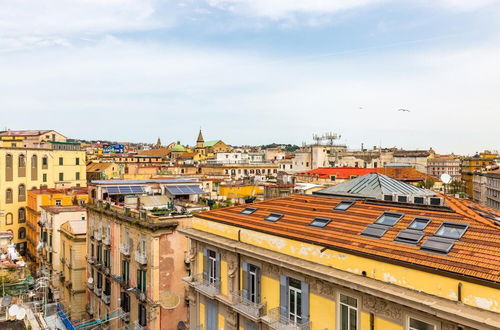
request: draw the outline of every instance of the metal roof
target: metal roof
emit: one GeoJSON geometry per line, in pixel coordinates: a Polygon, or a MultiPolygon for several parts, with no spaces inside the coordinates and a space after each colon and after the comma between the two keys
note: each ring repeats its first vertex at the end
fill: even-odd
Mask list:
{"type": "Polygon", "coordinates": [[[371,173],[334,186],[315,192],[314,194],[329,195],[341,195],[359,197],[364,197],[381,199],[385,195],[397,194],[400,195],[434,196],[436,194],[431,191],[414,186],[388,177],[378,173],[371,173]]]}
{"type": "Polygon", "coordinates": [[[147,180],[95,180],[91,181],[92,184],[97,185],[118,185],[123,184],[128,185],[135,184],[139,184],[162,183],[166,184],[173,183],[190,183],[199,182],[199,180],[193,179],[149,179],[147,180]]]}

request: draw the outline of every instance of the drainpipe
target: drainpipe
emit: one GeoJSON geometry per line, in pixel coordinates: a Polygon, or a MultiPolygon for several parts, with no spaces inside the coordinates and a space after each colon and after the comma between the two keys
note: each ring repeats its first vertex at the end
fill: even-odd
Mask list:
{"type": "Polygon", "coordinates": [[[458,284],[458,302],[462,302],[462,284],[460,281],[458,284]]]}
{"type": "MultiPolygon", "coordinates": [[[[241,262],[241,257],[240,253],[237,253],[237,270],[238,274],[237,281],[237,287],[238,293],[241,289],[241,281],[240,277],[241,271],[240,272],[241,262]]],[[[239,330],[240,326],[240,316],[237,312],[236,325],[236,330],[239,330]]],[[[238,242],[240,242],[241,236],[241,229],[238,229],[238,242]]]]}

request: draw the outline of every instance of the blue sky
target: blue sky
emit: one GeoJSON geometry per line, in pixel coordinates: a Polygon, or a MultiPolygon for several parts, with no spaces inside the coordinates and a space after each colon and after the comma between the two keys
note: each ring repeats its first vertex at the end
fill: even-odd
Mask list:
{"type": "Polygon", "coordinates": [[[207,139],[220,138],[231,144],[301,143],[311,141],[312,134],[333,131],[342,133],[342,142],[354,148],[377,145],[411,148],[435,148],[438,152],[471,154],[482,149],[500,149],[500,2],[487,0],[421,0],[407,1],[385,0],[196,0],[174,1],[134,0],[0,0],[0,127],[15,129],[55,128],[70,137],[127,141],[155,141],[158,136],[166,143],[179,140],[192,145],[201,126],[207,139]],[[397,112],[398,108],[409,108],[411,112],[397,112]]]}

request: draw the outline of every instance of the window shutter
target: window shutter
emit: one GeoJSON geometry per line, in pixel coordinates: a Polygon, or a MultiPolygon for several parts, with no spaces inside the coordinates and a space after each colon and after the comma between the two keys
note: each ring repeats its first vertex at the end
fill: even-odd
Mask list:
{"type": "Polygon", "coordinates": [[[242,266],[242,284],[243,296],[246,300],[247,299],[249,298],[248,285],[249,284],[248,277],[249,277],[248,270],[248,263],[244,262],[242,266]]]}
{"type": "Polygon", "coordinates": [[[218,251],[216,254],[216,278],[220,283],[221,279],[221,270],[220,272],[221,266],[221,255],[218,251]]]}
{"type": "Polygon", "coordinates": [[[256,302],[259,303],[261,302],[261,272],[260,268],[258,268],[256,269],[256,273],[257,281],[256,279],[257,284],[256,289],[257,292],[256,293],[257,297],[256,302]]]}
{"type": "Polygon", "coordinates": [[[302,316],[302,320],[303,322],[307,322],[309,317],[309,284],[302,280],[301,285],[302,296],[301,294],[302,301],[302,306],[301,310],[302,316]]]}
{"type": "Polygon", "coordinates": [[[205,247],[203,250],[203,279],[208,280],[208,267],[209,269],[208,260],[208,251],[205,247]]]}
{"type": "Polygon", "coordinates": [[[281,316],[286,317],[288,317],[288,279],[285,275],[280,275],[280,312],[281,316]]]}

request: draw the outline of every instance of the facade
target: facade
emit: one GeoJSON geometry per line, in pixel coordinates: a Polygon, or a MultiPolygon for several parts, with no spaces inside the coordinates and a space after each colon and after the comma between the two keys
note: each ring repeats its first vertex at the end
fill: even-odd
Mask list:
{"type": "MultiPolygon", "coordinates": [[[[500,276],[495,259],[500,244],[496,238],[499,233],[499,228],[454,198],[446,199],[446,206],[412,205],[372,197],[365,198],[358,192],[373,191],[372,186],[354,187],[350,181],[345,191],[336,186],[335,194],[330,190],[320,195],[299,195],[200,213],[194,217],[192,228],[180,230],[190,239],[191,276],[184,278],[189,285],[190,328],[211,330],[220,329],[338,329],[429,330],[496,329],[500,328],[500,276]]],[[[417,198],[428,193],[417,188],[383,178],[381,192],[387,194],[394,183],[398,190],[414,190],[417,198]]]]}
{"type": "Polygon", "coordinates": [[[40,223],[42,210],[42,206],[62,206],[83,205],[88,202],[87,187],[74,187],[72,188],[47,188],[33,189],[28,191],[28,198],[26,210],[27,220],[27,254],[30,260],[36,265],[38,261],[37,254],[37,247],[40,241],[41,236],[40,232],[40,223]]]}
{"type": "Polygon", "coordinates": [[[427,174],[435,177],[439,177],[443,174],[447,174],[451,176],[454,181],[460,181],[461,177],[460,170],[461,158],[455,155],[439,155],[435,154],[430,157],[427,161],[427,174]]]}
{"type": "Polygon", "coordinates": [[[221,140],[204,141],[203,135],[200,129],[194,150],[194,152],[198,153],[202,159],[213,159],[216,153],[228,153],[232,151],[232,147],[226,144],[221,140]]]}
{"type": "Polygon", "coordinates": [[[486,201],[485,205],[489,207],[493,208],[500,211],[500,170],[495,170],[497,171],[492,171],[485,174],[486,180],[486,201]]]}
{"type": "Polygon", "coordinates": [[[86,220],[87,214],[86,210],[80,206],[42,206],[40,225],[41,229],[40,246],[38,253],[40,260],[40,264],[41,274],[52,278],[49,289],[49,297],[55,300],[60,300],[64,289],[63,283],[60,281],[60,277],[64,276],[63,265],[66,261],[66,257],[62,254],[66,252],[65,249],[60,249],[61,245],[61,226],[68,221],[81,220],[86,220]]]}
{"type": "Polygon", "coordinates": [[[5,131],[0,131],[0,142],[1,146],[6,147],[13,147],[36,148],[41,146],[47,142],[51,141],[56,142],[65,142],[67,141],[66,137],[59,133],[53,130],[9,130],[5,131]]]}
{"type": "Polygon", "coordinates": [[[57,186],[73,187],[77,186],[86,187],[85,152],[79,148],[79,144],[62,142],[45,142],[34,147],[26,147],[16,144],[16,147],[0,147],[0,207],[3,215],[0,219],[0,230],[10,230],[13,234],[13,241],[17,246],[20,253],[24,255],[26,251],[27,240],[26,235],[26,222],[27,190],[42,187],[53,188],[57,186]]]}
{"type": "Polygon", "coordinates": [[[188,323],[187,306],[185,300],[185,287],[180,279],[188,273],[185,252],[187,248],[187,239],[177,232],[178,227],[188,226],[191,214],[172,216],[167,213],[154,215],[152,211],[130,208],[104,202],[100,200],[95,200],[88,207],[89,218],[87,232],[89,233],[87,243],[88,258],[87,271],[87,318],[97,320],[104,326],[114,329],[147,329],[152,330],[177,329],[179,322],[188,323]],[[114,316],[112,321],[107,321],[110,315],[114,316]]]}
{"type": "Polygon", "coordinates": [[[473,185],[473,191],[472,200],[477,203],[479,204],[486,205],[487,195],[487,186],[486,188],[487,179],[484,172],[474,172],[472,177],[473,185]]]}
{"type": "Polygon", "coordinates": [[[69,316],[73,322],[80,322],[86,319],[86,268],[87,262],[86,257],[87,253],[86,248],[86,241],[87,227],[86,220],[71,220],[62,224],[60,228],[60,250],[61,272],[59,276],[60,286],[60,303],[64,306],[64,310],[71,311],[69,316]]]}
{"type": "Polygon", "coordinates": [[[474,190],[474,185],[473,180],[474,172],[479,171],[488,166],[495,165],[499,155],[488,151],[484,151],[483,153],[477,154],[473,157],[467,158],[462,159],[461,168],[461,179],[464,184],[465,191],[469,198],[473,198],[474,190]]]}
{"type": "Polygon", "coordinates": [[[119,179],[123,177],[125,166],[122,164],[120,165],[113,162],[103,162],[95,163],[91,162],[86,166],[87,178],[89,182],[93,180],[114,179],[119,179]]]}

